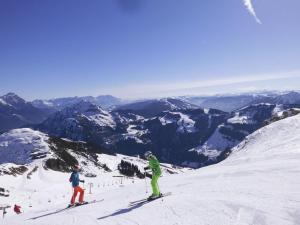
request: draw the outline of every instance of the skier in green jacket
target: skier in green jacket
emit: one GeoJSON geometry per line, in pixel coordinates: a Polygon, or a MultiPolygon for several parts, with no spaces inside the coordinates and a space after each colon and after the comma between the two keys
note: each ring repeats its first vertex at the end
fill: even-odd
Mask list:
{"type": "Polygon", "coordinates": [[[152,190],[153,193],[152,194],[149,198],[149,200],[160,197],[161,195],[158,184],[158,180],[162,173],[161,171],[160,164],[156,157],[153,155],[151,151],[147,151],[145,154],[145,158],[149,161],[149,166],[145,167],[145,171],[149,169],[153,170],[152,171],[152,178],[151,182],[152,190]]]}

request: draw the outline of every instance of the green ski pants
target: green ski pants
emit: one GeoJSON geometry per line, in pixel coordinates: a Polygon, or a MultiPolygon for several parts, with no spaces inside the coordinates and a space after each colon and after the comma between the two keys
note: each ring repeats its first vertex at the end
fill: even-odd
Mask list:
{"type": "Polygon", "coordinates": [[[151,182],[152,190],[153,194],[151,195],[155,196],[159,196],[160,194],[160,192],[158,184],[158,180],[160,176],[161,175],[154,175],[153,173],[151,182]]]}

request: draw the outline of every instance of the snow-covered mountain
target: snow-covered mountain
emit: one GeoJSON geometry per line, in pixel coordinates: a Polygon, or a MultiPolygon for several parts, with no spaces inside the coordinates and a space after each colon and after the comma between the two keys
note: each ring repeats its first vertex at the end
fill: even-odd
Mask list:
{"type": "Polygon", "coordinates": [[[56,112],[40,125],[38,126],[41,130],[46,132],[51,135],[59,137],[69,138],[76,141],[86,141],[92,143],[97,143],[103,145],[105,144],[105,137],[113,132],[116,128],[116,124],[111,114],[107,111],[87,101],[81,101],[81,102],[66,108],[61,111],[56,112]]]}
{"type": "Polygon", "coordinates": [[[224,154],[229,154],[230,149],[238,144],[243,141],[246,136],[266,125],[266,121],[273,117],[274,113],[279,113],[278,109],[276,105],[268,104],[254,104],[256,105],[251,105],[236,111],[232,112],[230,117],[223,123],[219,125],[212,135],[207,139],[207,141],[197,147],[190,150],[198,152],[199,154],[203,154],[207,156],[212,160],[213,160],[219,157],[224,158],[224,154]]]}
{"type": "Polygon", "coordinates": [[[198,145],[206,140],[212,134],[219,124],[226,120],[227,114],[221,111],[217,110],[189,109],[184,110],[180,110],[166,111],[161,113],[155,117],[129,122],[123,125],[126,129],[121,130],[121,138],[114,143],[115,151],[130,155],[141,154],[147,150],[152,150],[162,161],[178,164],[180,164],[185,161],[207,161],[206,157],[187,151],[191,148],[198,145]]]}
{"type": "Polygon", "coordinates": [[[141,116],[148,117],[152,117],[156,116],[162,112],[165,111],[177,110],[194,109],[198,108],[197,106],[186,101],[180,100],[182,99],[172,98],[165,98],[161,99],[158,99],[141,101],[123,105],[117,108],[117,110],[122,111],[120,110],[128,111],[132,112],[141,116]]]}
{"type": "Polygon", "coordinates": [[[123,101],[120,99],[110,95],[99,95],[101,96],[93,97],[91,96],[77,97],[59,98],[47,100],[34,100],[32,103],[35,107],[43,109],[45,108],[47,109],[51,109],[57,111],[61,110],[72,105],[77,104],[82,101],[90,102],[91,103],[99,106],[105,109],[107,109],[113,106],[115,106],[120,105],[123,101]]]}
{"type": "Polygon", "coordinates": [[[148,203],[142,203],[131,206],[127,203],[143,198],[149,194],[143,180],[137,180],[133,183],[126,182],[122,185],[116,181],[108,180],[104,173],[91,181],[94,185],[91,194],[86,194],[86,200],[103,199],[105,201],[60,212],[55,211],[63,208],[68,204],[71,192],[66,191],[69,187],[65,182],[68,178],[68,174],[59,176],[46,171],[38,176],[38,173],[34,174],[31,180],[26,180],[4,176],[0,177],[1,184],[5,184],[4,188],[8,189],[13,186],[12,193],[15,197],[5,198],[1,203],[10,205],[17,203],[23,206],[25,213],[15,216],[10,208],[3,224],[15,225],[19,224],[30,225],[36,224],[43,225],[74,224],[102,224],[106,225],[121,224],[127,225],[132,224],[140,224],[147,225],[151,224],[210,225],[298,225],[300,220],[299,210],[300,202],[300,116],[298,115],[274,123],[256,131],[234,149],[229,157],[221,163],[193,171],[171,176],[164,175],[159,181],[162,192],[172,192],[171,196],[148,203]],[[34,182],[34,187],[30,185],[34,182]],[[51,182],[51,188],[48,187],[51,182]]]}
{"type": "Polygon", "coordinates": [[[87,169],[96,168],[105,169],[105,166],[98,163],[96,154],[105,153],[110,153],[108,150],[101,148],[82,142],[74,142],[69,140],[52,137],[44,133],[27,128],[20,129],[15,129],[1,135],[0,136],[0,175],[7,174],[18,175],[13,172],[19,169],[17,168],[23,168],[23,173],[27,172],[28,170],[36,167],[55,170],[55,171],[68,172],[72,166],[79,163],[79,159],[85,164],[87,169]],[[92,166],[87,167],[88,164],[92,166]]]}
{"type": "Polygon", "coordinates": [[[212,164],[220,161],[227,157],[231,148],[239,144],[248,135],[267,124],[273,117],[284,110],[288,106],[268,104],[254,104],[230,113],[212,109],[190,108],[181,108],[177,107],[161,112],[153,117],[144,117],[132,110],[117,109],[113,111],[106,111],[88,102],[82,102],[70,107],[68,107],[52,116],[42,124],[38,128],[45,132],[58,137],[67,138],[78,141],[84,141],[108,148],[113,152],[128,155],[142,155],[145,151],[150,150],[154,152],[163,162],[193,167],[199,167],[212,164]]]}
{"type": "MultiPolygon", "coordinates": [[[[206,166],[220,161],[226,158],[230,152],[230,149],[238,144],[248,135],[269,123],[296,114],[290,110],[297,110],[297,105],[261,103],[251,104],[229,113],[213,109],[203,109],[189,103],[184,98],[164,98],[166,99],[143,101],[125,105],[110,110],[106,110],[86,100],[71,105],[51,115],[42,123],[31,127],[38,129],[46,133],[59,138],[67,138],[76,141],[83,141],[103,147],[113,152],[128,155],[141,155],[148,150],[153,151],[163,162],[194,167],[206,166]]],[[[297,99],[296,93],[266,94],[260,94],[266,101],[279,96],[283,98],[295,103],[297,99]]],[[[0,98],[3,106],[20,101],[7,98],[0,98]]]]}
{"type": "Polygon", "coordinates": [[[114,152],[129,155],[142,155],[146,150],[151,150],[164,162],[180,164],[184,161],[189,161],[194,158],[194,160],[206,161],[202,156],[193,152],[188,152],[189,149],[198,145],[203,142],[212,134],[219,124],[225,121],[228,114],[218,110],[188,109],[184,109],[174,108],[173,110],[161,112],[156,117],[146,118],[134,113],[133,111],[121,110],[115,110],[111,112],[106,111],[97,106],[87,102],[82,102],[70,107],[68,107],[48,118],[45,122],[38,126],[40,130],[54,136],[80,141],[84,141],[102,146],[109,149],[114,152]]]}
{"type": "Polygon", "coordinates": [[[246,107],[246,106],[250,105],[263,103],[276,104],[300,105],[300,92],[293,91],[283,92],[275,92],[264,92],[250,93],[230,95],[225,95],[209,96],[203,97],[199,96],[185,97],[180,97],[183,99],[191,103],[199,106],[203,108],[212,108],[217,109],[228,112],[231,112],[240,108],[246,107]]]}
{"type": "Polygon", "coordinates": [[[42,110],[35,107],[30,103],[21,98],[17,95],[13,93],[9,93],[3,96],[0,96],[0,132],[3,132],[12,129],[20,127],[26,125],[36,124],[40,123],[44,120],[49,116],[50,112],[46,110],[42,110]]]}

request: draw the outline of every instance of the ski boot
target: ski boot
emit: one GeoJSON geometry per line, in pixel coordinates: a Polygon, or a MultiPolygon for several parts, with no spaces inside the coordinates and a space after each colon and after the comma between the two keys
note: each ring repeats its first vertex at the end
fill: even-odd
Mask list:
{"type": "Polygon", "coordinates": [[[70,208],[75,206],[75,202],[74,204],[69,204],[67,208],[70,208]]]}
{"type": "Polygon", "coordinates": [[[84,205],[89,203],[85,201],[84,201],[83,202],[79,202],[74,205],[79,206],[84,205]]]}
{"type": "Polygon", "coordinates": [[[149,196],[147,200],[150,201],[161,197],[161,195],[155,195],[151,194],[153,195],[149,196]]]}

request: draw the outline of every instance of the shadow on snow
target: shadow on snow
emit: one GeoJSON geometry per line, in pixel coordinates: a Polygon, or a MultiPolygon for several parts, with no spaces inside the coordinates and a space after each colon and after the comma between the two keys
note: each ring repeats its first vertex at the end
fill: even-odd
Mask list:
{"type": "Polygon", "coordinates": [[[134,204],[134,205],[127,208],[120,209],[113,213],[109,215],[98,218],[98,220],[106,219],[107,218],[116,216],[124,214],[131,212],[131,211],[141,207],[142,206],[150,202],[146,201],[146,202],[142,202],[134,204]]]}

